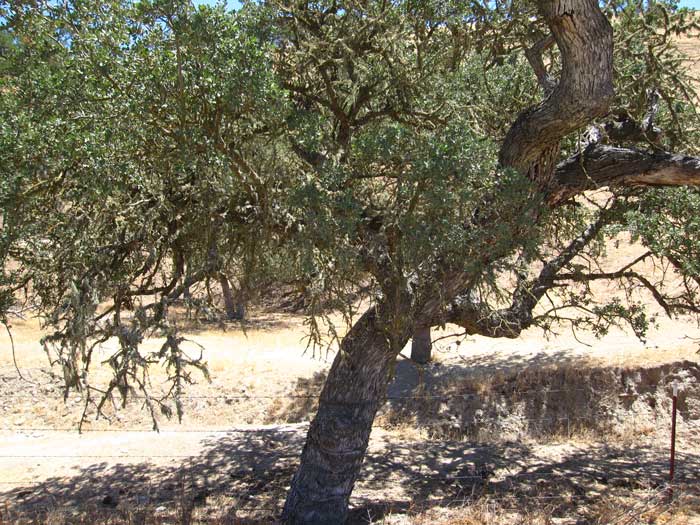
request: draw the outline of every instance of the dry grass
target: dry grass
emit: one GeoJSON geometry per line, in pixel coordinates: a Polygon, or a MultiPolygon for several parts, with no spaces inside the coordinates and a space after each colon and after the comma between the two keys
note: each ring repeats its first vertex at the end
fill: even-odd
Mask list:
{"type": "MultiPolygon", "coordinates": [[[[689,71],[697,80],[700,80],[700,34],[696,32],[678,38],[677,43],[678,47],[688,58],[686,63],[689,71]]],[[[700,17],[696,15],[696,19],[700,17]]]]}
{"type": "MultiPolygon", "coordinates": [[[[416,510],[398,514],[390,513],[376,520],[369,515],[365,523],[375,525],[574,525],[581,523],[592,525],[700,525],[700,515],[692,497],[679,497],[669,504],[664,492],[644,493],[603,497],[595,503],[583,506],[562,502],[533,505],[514,499],[485,497],[471,503],[434,507],[424,511],[416,510]]],[[[99,507],[88,508],[79,513],[72,513],[64,510],[50,509],[31,518],[15,515],[8,509],[0,510],[0,523],[56,525],[193,525],[197,524],[218,525],[254,524],[272,523],[276,521],[274,515],[259,513],[257,518],[250,516],[241,517],[234,511],[223,512],[195,510],[191,504],[184,500],[173,509],[136,508],[107,514],[99,507]]]]}
{"type": "Polygon", "coordinates": [[[604,497],[597,502],[584,508],[574,505],[542,503],[534,508],[520,508],[527,506],[517,501],[508,502],[501,499],[485,498],[473,504],[454,508],[439,507],[418,514],[408,519],[404,516],[388,517],[375,523],[379,525],[558,525],[575,525],[579,523],[590,525],[700,525],[700,515],[692,497],[677,498],[673,503],[667,503],[664,492],[656,492],[651,494],[645,493],[604,497]]]}
{"type": "MultiPolygon", "coordinates": [[[[563,496],[555,499],[547,496],[523,498],[485,495],[469,502],[454,501],[433,506],[425,503],[413,505],[401,513],[390,512],[374,518],[370,510],[362,521],[353,519],[352,524],[391,525],[576,525],[582,523],[589,525],[700,525],[700,508],[697,494],[682,492],[669,502],[666,489],[630,491],[584,500],[563,496]]],[[[256,512],[237,511],[237,502],[229,498],[214,501],[208,507],[197,507],[189,496],[184,494],[171,508],[147,506],[110,511],[98,505],[88,505],[78,511],[49,507],[33,515],[15,513],[9,506],[0,507],[0,523],[44,525],[199,525],[244,525],[277,523],[277,513],[263,509],[256,512]]]]}

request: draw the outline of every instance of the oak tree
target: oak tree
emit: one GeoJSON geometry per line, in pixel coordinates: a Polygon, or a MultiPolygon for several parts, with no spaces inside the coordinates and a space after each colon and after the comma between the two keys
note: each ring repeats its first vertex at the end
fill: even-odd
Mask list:
{"type": "Polygon", "coordinates": [[[613,324],[625,324],[642,337],[650,321],[643,304],[632,292],[619,299],[596,298],[591,282],[607,280],[626,290],[643,289],[670,315],[698,313],[699,161],[696,92],[673,38],[698,30],[693,17],[670,2],[598,2],[591,0],[486,1],[276,0],[247,4],[237,13],[172,1],[0,2],[3,31],[11,36],[0,57],[1,186],[2,218],[0,312],[7,316],[19,296],[34,307],[54,332],[44,340],[52,358],[63,366],[67,388],[84,388],[99,411],[105,399],[139,389],[153,412],[169,409],[166,399],[151,395],[145,376],[149,366],[169,366],[176,407],[192,366],[204,365],[187,353],[168,311],[189,286],[221,279],[233,261],[245,261],[254,277],[258,268],[303,282],[314,314],[329,300],[354,324],[340,342],[283,509],[288,523],[342,523],[362,464],[375,415],[383,403],[397,357],[412,335],[452,322],[469,334],[513,338],[532,325],[550,331],[562,323],[603,333],[613,324]],[[646,248],[643,255],[614,271],[599,270],[607,239],[626,231],[646,248]],[[109,358],[114,380],[101,392],[90,384],[88,372],[95,347],[114,337],[120,349],[109,358]],[[683,280],[681,290],[648,279],[638,266],[648,258],[663,262],[683,280]],[[143,354],[138,344],[151,334],[165,334],[167,343],[155,354],[143,354]],[[358,294],[370,307],[355,313],[358,294]],[[535,309],[544,298],[552,307],[535,309]]]}

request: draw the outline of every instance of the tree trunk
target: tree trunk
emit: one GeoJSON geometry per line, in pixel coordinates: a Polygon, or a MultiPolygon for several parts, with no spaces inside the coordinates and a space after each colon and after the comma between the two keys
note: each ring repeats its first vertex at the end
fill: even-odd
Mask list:
{"type": "Polygon", "coordinates": [[[596,117],[605,115],[614,96],[613,79],[613,30],[608,20],[600,9],[597,0],[539,0],[539,11],[547,22],[561,54],[562,69],[559,80],[549,96],[539,104],[522,112],[511,127],[503,141],[499,155],[500,166],[514,168],[534,182],[546,193],[553,183],[560,142],[567,135],[586,125],[596,117]]]}
{"type": "Polygon", "coordinates": [[[245,300],[240,296],[236,302],[235,311],[236,319],[241,320],[246,320],[246,314],[247,304],[245,300]]]}
{"type": "Polygon", "coordinates": [[[238,309],[238,305],[234,299],[230,284],[227,278],[224,274],[219,274],[219,280],[222,290],[227,320],[233,320],[240,319],[238,309]]]}
{"type": "Polygon", "coordinates": [[[188,283],[188,278],[185,276],[183,279],[183,297],[186,302],[191,300],[192,298],[190,287],[188,283]]]}
{"type": "MultiPolygon", "coordinates": [[[[332,366],[320,397],[318,412],[311,424],[301,458],[301,463],[293,479],[284,508],[283,520],[288,524],[343,524],[347,517],[349,498],[363,461],[375,415],[385,399],[386,389],[397,353],[403,345],[398,341],[392,346],[375,309],[370,309],[357,322],[343,340],[332,366]]],[[[404,345],[407,341],[407,335],[403,340],[404,345]]]]}
{"type": "Polygon", "coordinates": [[[425,326],[423,327],[418,327],[413,335],[411,350],[411,359],[417,363],[424,364],[430,362],[431,358],[432,343],[431,340],[431,331],[429,326],[425,326]]]}
{"type": "MultiPolygon", "coordinates": [[[[289,524],[339,524],[345,522],[350,494],[360,470],[375,415],[384,400],[388,378],[398,350],[408,341],[411,331],[391,343],[376,311],[371,310],[364,315],[345,338],[331,369],[320,398],[318,412],[310,427],[299,468],[295,475],[286,501],[283,518],[289,524]]],[[[548,24],[561,54],[562,69],[559,81],[542,103],[521,113],[506,136],[499,153],[500,166],[515,169],[532,180],[543,193],[548,193],[554,184],[560,141],[567,135],[606,113],[614,94],[612,80],[612,29],[595,0],[538,0],[539,11],[548,24]]],[[[400,320],[404,309],[396,308],[393,320],[400,320]]],[[[442,295],[449,301],[459,289],[442,295]]],[[[451,287],[446,281],[441,283],[443,292],[451,287]]]]}

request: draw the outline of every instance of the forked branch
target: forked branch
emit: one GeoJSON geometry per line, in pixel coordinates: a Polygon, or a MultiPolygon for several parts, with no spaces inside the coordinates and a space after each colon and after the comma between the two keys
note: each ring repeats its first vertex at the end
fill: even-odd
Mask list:
{"type": "Polygon", "coordinates": [[[537,78],[539,83],[545,94],[547,96],[553,91],[556,86],[556,82],[548,73],[544,63],[542,55],[544,51],[550,48],[555,42],[554,36],[550,35],[540,40],[524,52],[537,78]]]}
{"type": "Polygon", "coordinates": [[[462,326],[469,335],[477,334],[489,337],[499,337],[514,338],[519,336],[521,332],[531,326],[533,322],[532,312],[542,297],[553,287],[557,285],[557,276],[599,233],[602,228],[612,220],[613,209],[603,211],[594,222],[589,225],[582,234],[570,242],[568,246],[557,256],[546,263],[534,279],[527,281],[523,280],[514,293],[511,304],[508,308],[494,309],[484,302],[473,298],[469,293],[459,296],[451,303],[444,321],[462,326]]]}

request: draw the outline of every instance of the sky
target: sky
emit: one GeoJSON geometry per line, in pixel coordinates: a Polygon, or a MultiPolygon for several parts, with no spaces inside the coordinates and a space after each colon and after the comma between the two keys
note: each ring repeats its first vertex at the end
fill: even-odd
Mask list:
{"type": "MultiPolygon", "coordinates": [[[[200,4],[208,5],[212,5],[217,3],[217,0],[194,0],[194,4],[197,5],[202,5],[200,4]]],[[[234,0],[227,0],[225,2],[227,6],[232,8],[236,8],[240,7],[241,2],[234,0]]],[[[696,0],[699,2],[700,4],[700,0],[696,0]]]]}
{"type": "MultiPolygon", "coordinates": [[[[700,9],[700,0],[680,0],[680,6],[692,8],[696,9],[700,9]]],[[[240,7],[240,2],[236,0],[226,0],[227,6],[231,8],[236,8],[240,7]]],[[[194,0],[195,4],[199,5],[200,4],[215,4],[217,0],[194,0]]]]}

